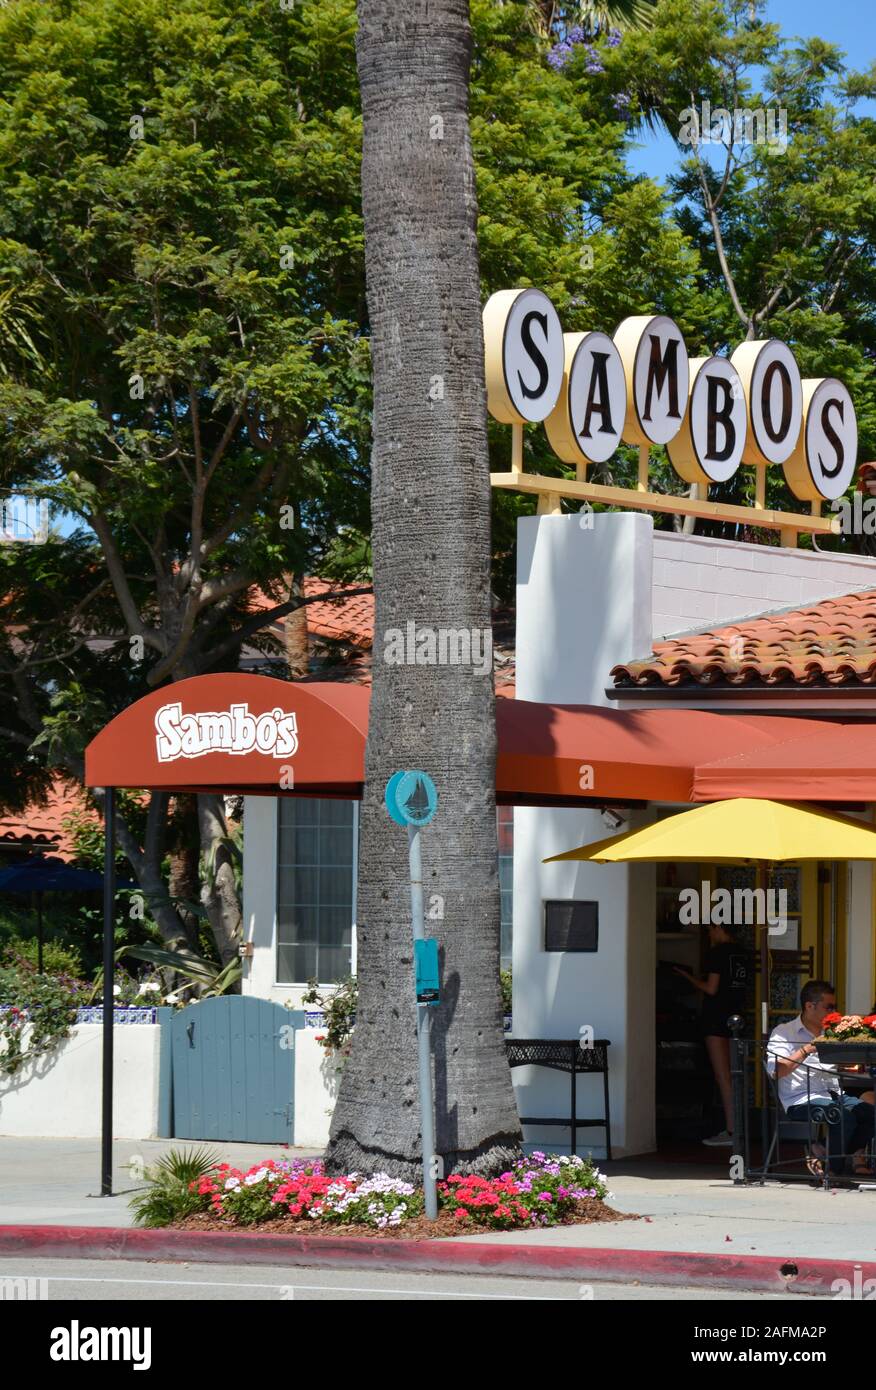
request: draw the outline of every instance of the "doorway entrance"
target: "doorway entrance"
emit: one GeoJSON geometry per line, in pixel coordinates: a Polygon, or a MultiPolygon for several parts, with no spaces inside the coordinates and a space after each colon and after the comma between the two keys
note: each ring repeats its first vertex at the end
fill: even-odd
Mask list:
{"type": "MultiPolygon", "coordinates": [[[[668,1155],[704,1160],[710,1153],[724,1163],[727,1150],[703,1148],[701,1140],[725,1127],[720,1097],[704,1044],[700,1020],[702,993],[693,989],[674,967],[681,966],[703,980],[709,947],[708,933],[698,914],[683,911],[695,892],[701,902],[719,900],[715,890],[728,890],[731,903],[741,903],[757,885],[756,870],[749,866],[666,863],[656,865],[655,1119],[658,1149],[668,1155]]],[[[810,978],[827,978],[836,985],[841,1008],[847,929],[847,865],[808,862],[775,866],[767,886],[775,895],[766,901],[782,908],[780,919],[770,932],[766,982],[761,969],[758,929],[752,921],[734,921],[737,940],[747,953],[751,968],[746,998],[744,1037],[757,1037],[766,1000],[766,1033],[797,1015],[801,986],[810,978]]],[[[763,1098],[762,1076],[753,1073],[750,1079],[750,1104],[759,1108],[763,1098]]]]}

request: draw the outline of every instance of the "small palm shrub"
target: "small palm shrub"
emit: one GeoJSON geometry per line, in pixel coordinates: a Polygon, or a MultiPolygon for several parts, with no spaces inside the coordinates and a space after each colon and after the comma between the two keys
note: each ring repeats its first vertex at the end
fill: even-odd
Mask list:
{"type": "Polygon", "coordinates": [[[201,1203],[196,1193],[189,1186],[215,1169],[218,1161],[218,1155],[205,1147],[187,1149],[171,1150],[144,1171],[147,1188],[133,1197],[130,1204],[135,1224],[149,1228],[162,1227],[181,1219],[200,1209],[201,1203]]]}

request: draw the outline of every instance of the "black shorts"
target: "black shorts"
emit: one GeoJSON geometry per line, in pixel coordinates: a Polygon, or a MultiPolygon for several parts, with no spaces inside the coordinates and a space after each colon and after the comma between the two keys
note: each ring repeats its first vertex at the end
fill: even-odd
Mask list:
{"type": "Polygon", "coordinates": [[[732,1035],[725,1019],[723,1021],[717,1018],[701,1018],[700,1025],[702,1037],[715,1036],[729,1039],[732,1035]]]}

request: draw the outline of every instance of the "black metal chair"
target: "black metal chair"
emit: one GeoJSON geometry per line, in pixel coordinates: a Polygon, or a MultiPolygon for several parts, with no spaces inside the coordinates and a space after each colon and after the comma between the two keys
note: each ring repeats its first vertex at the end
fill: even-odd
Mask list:
{"type": "Polygon", "coordinates": [[[536,1039],[506,1039],[509,1067],[528,1065],[540,1066],[570,1074],[570,1113],[566,1118],[520,1116],[521,1124],[567,1127],[571,1132],[571,1153],[577,1154],[577,1129],[582,1128],[601,1128],[605,1129],[607,1161],[611,1161],[610,1113],[608,1075],[608,1049],[611,1041],[597,1038],[586,1046],[578,1038],[570,1040],[536,1039]],[[604,1113],[603,1117],[577,1116],[577,1076],[594,1073],[603,1075],[604,1113]]]}
{"type": "MultiPolygon", "coordinates": [[[[769,1127],[769,1116],[773,1116],[772,1137],[767,1148],[767,1134],[764,1135],[764,1156],[761,1170],[751,1170],[750,1176],[764,1181],[769,1177],[779,1177],[785,1181],[812,1180],[812,1174],[788,1173],[779,1172],[784,1163],[799,1162],[799,1158],[783,1160],[781,1156],[781,1140],[805,1144],[811,1157],[813,1140],[819,1127],[838,1122],[840,1118],[840,1106],[820,1102],[810,1103],[808,1120],[789,1119],[779,1096],[778,1080],[770,1069],[768,1056],[763,1056],[762,1063],[770,1102],[764,1108],[765,1128],[769,1127]]],[[[830,1189],[830,1131],[826,1130],[824,1137],[825,1154],[821,1184],[826,1189],[830,1189]]]]}

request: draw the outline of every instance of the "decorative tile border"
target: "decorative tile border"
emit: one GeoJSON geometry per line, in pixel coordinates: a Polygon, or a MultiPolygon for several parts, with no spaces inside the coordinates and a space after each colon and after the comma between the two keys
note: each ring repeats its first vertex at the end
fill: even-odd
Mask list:
{"type": "MultiPolygon", "coordinates": [[[[157,1008],[152,1006],[115,1006],[113,1011],[114,1017],[114,1024],[123,1024],[144,1025],[157,1023],[157,1008]]],[[[85,1006],[77,1009],[76,1014],[76,1023],[103,1024],[103,1006],[85,1006]]]]}
{"type": "Polygon", "coordinates": [[[316,1029],[325,1027],[325,1012],[318,1010],[305,1010],[305,1027],[311,1029],[316,1029]]]}

